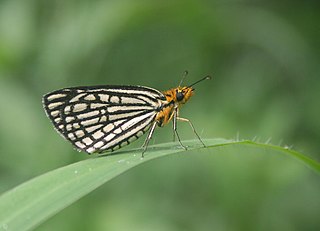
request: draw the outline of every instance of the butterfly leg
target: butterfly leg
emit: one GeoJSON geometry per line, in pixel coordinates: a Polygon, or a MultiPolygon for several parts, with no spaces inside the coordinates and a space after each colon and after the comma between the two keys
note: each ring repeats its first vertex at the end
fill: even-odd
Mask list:
{"type": "Polygon", "coordinates": [[[142,154],[142,159],[144,156],[144,154],[147,149],[149,142],[151,139],[154,132],[155,128],[157,124],[157,122],[154,122],[152,125],[147,137],[146,138],[142,146],[143,149],[142,154]]]}
{"type": "MultiPolygon", "coordinates": [[[[172,124],[173,128],[172,126],[173,132],[173,142],[175,142],[176,138],[176,133],[174,132],[175,130],[176,123],[174,122],[172,124]]],[[[174,121],[174,119],[172,120],[174,121]]]]}
{"type": "Polygon", "coordinates": [[[176,119],[180,121],[187,122],[188,122],[194,133],[197,137],[200,142],[201,142],[204,147],[206,147],[206,146],[203,142],[200,137],[197,133],[192,123],[189,119],[183,118],[177,116],[176,119]]]}
{"type": "Polygon", "coordinates": [[[187,147],[183,145],[180,139],[179,135],[177,131],[177,119],[179,118],[178,115],[178,108],[175,108],[175,110],[173,116],[173,129],[174,133],[173,131],[174,140],[175,140],[175,136],[176,136],[182,148],[183,147],[186,151],[187,149],[187,147]]]}

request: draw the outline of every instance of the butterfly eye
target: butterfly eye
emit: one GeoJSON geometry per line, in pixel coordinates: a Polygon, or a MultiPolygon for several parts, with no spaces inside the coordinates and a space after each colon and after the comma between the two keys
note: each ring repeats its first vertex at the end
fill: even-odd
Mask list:
{"type": "Polygon", "coordinates": [[[177,89],[176,93],[176,97],[177,101],[179,101],[183,100],[184,96],[184,93],[182,91],[178,91],[177,89]]]}

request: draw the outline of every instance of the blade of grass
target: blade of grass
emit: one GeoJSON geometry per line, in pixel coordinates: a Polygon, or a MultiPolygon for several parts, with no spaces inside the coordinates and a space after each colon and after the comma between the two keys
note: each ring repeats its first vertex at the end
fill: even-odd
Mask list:
{"type": "Polygon", "coordinates": [[[187,151],[183,150],[177,143],[169,143],[152,146],[149,148],[144,158],[141,158],[141,150],[120,151],[112,155],[98,156],[82,161],[54,170],[30,180],[1,195],[0,200],[0,230],[30,230],[72,203],[95,189],[106,182],[131,168],[156,158],[162,157],[171,154],[182,152],[188,152],[203,149],[210,151],[210,149],[230,145],[249,145],[254,146],[259,149],[267,149],[273,152],[281,152],[298,159],[320,174],[320,164],[313,160],[298,152],[277,146],[266,144],[255,143],[251,141],[233,141],[222,139],[210,139],[204,141],[208,146],[205,148],[201,146],[197,140],[183,142],[189,147],[187,151]]]}

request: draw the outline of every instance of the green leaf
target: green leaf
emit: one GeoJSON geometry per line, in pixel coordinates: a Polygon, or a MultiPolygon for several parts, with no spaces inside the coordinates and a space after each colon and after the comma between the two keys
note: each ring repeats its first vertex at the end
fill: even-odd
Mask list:
{"type": "Polygon", "coordinates": [[[30,180],[1,195],[0,200],[0,230],[29,230],[37,226],[47,219],[106,182],[129,169],[153,159],[180,152],[189,153],[194,153],[195,150],[209,153],[218,148],[223,150],[223,147],[232,145],[237,149],[248,145],[253,146],[262,152],[270,154],[286,154],[301,161],[316,172],[320,173],[320,164],[304,155],[295,151],[285,148],[268,144],[262,144],[249,141],[234,141],[222,139],[210,139],[205,141],[207,147],[200,146],[198,140],[189,141],[185,141],[184,144],[188,145],[188,150],[185,150],[176,143],[169,143],[158,145],[150,146],[145,154],[145,158],[141,158],[141,150],[139,149],[117,152],[111,155],[97,156],[54,170],[30,180]]]}

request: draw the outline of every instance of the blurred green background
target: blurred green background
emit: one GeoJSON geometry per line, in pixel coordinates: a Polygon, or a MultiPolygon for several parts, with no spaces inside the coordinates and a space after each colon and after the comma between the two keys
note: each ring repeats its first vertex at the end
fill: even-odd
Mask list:
{"type": "MultiPolygon", "coordinates": [[[[227,138],[252,139],[290,147],[315,159],[320,160],[320,125],[319,121],[320,75],[320,6],[319,1],[275,1],[259,0],[198,1],[194,0],[174,1],[83,0],[79,1],[1,0],[0,8],[0,194],[33,177],[65,165],[88,158],[86,154],[77,152],[54,131],[42,108],[41,97],[47,92],[64,87],[82,85],[121,84],[142,85],[164,90],[177,86],[184,70],[188,70],[187,85],[210,73],[214,79],[196,86],[196,94],[181,111],[181,116],[192,120],[202,138],[227,138]]],[[[285,156],[271,156],[252,149],[225,148],[214,155],[189,155],[185,157],[172,156],[145,164],[124,174],[90,194],[38,227],[37,230],[281,230],[320,230],[320,187],[318,175],[295,160],[285,156]]],[[[157,130],[152,143],[171,141],[172,136],[171,126],[157,130]]],[[[182,139],[193,139],[193,134],[188,125],[179,124],[179,133],[182,139]]],[[[140,147],[143,139],[130,147],[140,147]]]]}

